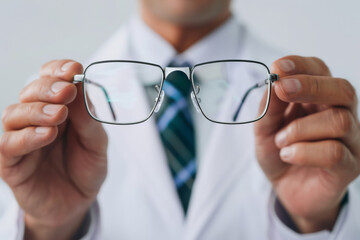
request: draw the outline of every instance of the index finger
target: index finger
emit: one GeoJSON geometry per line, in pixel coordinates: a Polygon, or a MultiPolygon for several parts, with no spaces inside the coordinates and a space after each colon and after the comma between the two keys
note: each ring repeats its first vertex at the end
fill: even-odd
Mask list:
{"type": "Polygon", "coordinates": [[[271,72],[277,73],[281,77],[298,74],[302,74],[322,76],[331,76],[330,70],[327,66],[321,59],[314,57],[304,57],[292,55],[291,56],[287,56],[279,59],[274,62],[271,67],[271,72]]]}
{"type": "Polygon", "coordinates": [[[351,110],[355,110],[357,105],[357,98],[355,89],[346,79],[321,76],[299,75],[294,75],[282,78],[274,84],[274,89],[276,94],[282,101],[289,102],[300,103],[321,104],[335,106],[346,107],[351,110]]]}
{"type": "Polygon", "coordinates": [[[42,66],[39,73],[40,77],[54,77],[67,81],[71,81],[73,80],[73,76],[82,72],[83,68],[81,64],[75,61],[67,59],[63,59],[65,60],[54,60],[47,63],[42,66]]]}
{"type": "Polygon", "coordinates": [[[40,71],[40,78],[30,83],[20,92],[19,96],[21,102],[28,102],[39,101],[55,103],[68,103],[73,100],[76,95],[75,87],[72,83],[74,75],[77,74],[82,73],[83,69],[81,64],[72,60],[55,60],[47,63],[43,65],[40,71]]]}

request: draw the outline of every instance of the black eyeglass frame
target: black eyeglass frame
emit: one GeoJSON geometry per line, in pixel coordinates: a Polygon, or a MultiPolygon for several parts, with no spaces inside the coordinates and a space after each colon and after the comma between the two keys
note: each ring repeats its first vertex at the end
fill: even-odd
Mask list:
{"type": "MultiPolygon", "coordinates": [[[[75,84],[82,83],[83,95],[84,100],[87,111],[91,118],[101,123],[115,125],[134,125],[142,123],[148,120],[154,113],[159,103],[162,99],[161,94],[162,96],[164,82],[166,79],[166,69],[161,66],[157,64],[142,61],[126,60],[105,60],[91,63],[87,66],[82,74],[75,75],[73,82],[75,84]],[[86,73],[88,69],[92,66],[99,64],[104,64],[108,63],[128,63],[146,65],[156,67],[160,69],[162,74],[162,79],[159,88],[159,92],[154,105],[148,116],[144,119],[140,121],[133,122],[127,123],[121,123],[105,121],[101,120],[96,117],[91,113],[89,105],[86,98],[85,82],[91,83],[90,79],[86,79],[86,73]]],[[[205,118],[213,123],[229,125],[236,125],[247,124],[252,123],[258,121],[263,118],[266,114],[268,110],[270,102],[272,85],[275,81],[279,80],[279,76],[277,74],[271,73],[267,65],[259,61],[239,59],[227,59],[225,60],[218,60],[205,62],[197,64],[189,68],[190,73],[189,75],[193,92],[194,94],[197,106],[200,111],[205,118]],[[262,114],[257,118],[253,120],[244,122],[222,122],[214,120],[208,117],[201,108],[200,101],[198,97],[194,80],[194,76],[196,68],[200,66],[217,63],[225,63],[227,62],[241,62],[259,64],[263,66],[266,70],[268,74],[268,78],[264,80],[268,87],[268,93],[266,102],[266,106],[262,114]]],[[[116,118],[111,102],[109,102],[109,106],[112,112],[114,119],[116,118]]],[[[108,94],[102,86],[104,93],[108,98],[108,94]]],[[[95,84],[99,87],[102,87],[98,84],[95,84]]],[[[245,100],[243,98],[242,102],[245,100]]],[[[247,95],[246,93],[245,99],[247,95]]]]}

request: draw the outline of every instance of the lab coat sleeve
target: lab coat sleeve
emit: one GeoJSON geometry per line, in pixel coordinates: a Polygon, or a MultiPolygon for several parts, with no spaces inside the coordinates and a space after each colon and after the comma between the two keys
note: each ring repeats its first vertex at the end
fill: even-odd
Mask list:
{"type": "MultiPolygon", "coordinates": [[[[17,240],[23,240],[25,231],[24,216],[23,212],[15,202],[11,206],[7,211],[0,221],[0,239],[17,240]]],[[[86,235],[79,240],[94,240],[99,239],[100,229],[100,215],[99,206],[96,201],[90,208],[90,223],[89,228],[86,235]]]]}
{"type": "Polygon", "coordinates": [[[20,209],[16,203],[16,201],[11,201],[2,206],[3,207],[5,208],[1,215],[0,220],[0,239],[4,239],[13,240],[22,239],[23,234],[24,230],[24,226],[23,221],[19,221],[21,213],[20,209]]]}
{"type": "Polygon", "coordinates": [[[270,220],[270,231],[271,239],[278,240],[334,240],[341,239],[354,240],[359,239],[360,233],[360,187],[354,184],[349,187],[349,197],[348,201],[342,208],[339,215],[334,227],[332,231],[323,230],[315,233],[307,234],[301,234],[294,231],[288,227],[286,223],[282,222],[278,216],[275,210],[275,201],[276,197],[273,192],[270,198],[269,216],[270,220]]]}

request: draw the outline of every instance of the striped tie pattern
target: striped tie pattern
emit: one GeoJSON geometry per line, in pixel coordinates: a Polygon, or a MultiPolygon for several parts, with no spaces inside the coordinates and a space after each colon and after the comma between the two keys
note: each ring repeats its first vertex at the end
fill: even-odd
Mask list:
{"type": "Polygon", "coordinates": [[[178,71],[173,71],[167,78],[163,85],[163,89],[167,97],[164,101],[163,105],[157,116],[157,125],[161,138],[163,142],[171,173],[173,177],[176,188],[185,213],[186,214],[189,204],[192,186],[195,179],[196,173],[195,144],[195,139],[193,126],[189,108],[189,102],[188,98],[191,87],[191,83],[184,72],[178,71]]]}

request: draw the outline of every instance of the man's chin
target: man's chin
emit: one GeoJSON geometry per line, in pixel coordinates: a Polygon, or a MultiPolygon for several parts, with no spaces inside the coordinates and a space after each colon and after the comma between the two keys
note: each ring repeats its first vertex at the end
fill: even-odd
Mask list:
{"type": "Polygon", "coordinates": [[[222,17],[219,15],[224,15],[224,18],[231,14],[229,13],[225,15],[224,13],[219,14],[219,12],[206,12],[208,13],[203,13],[199,14],[199,13],[194,14],[190,13],[176,13],[178,14],[170,13],[160,13],[156,14],[162,19],[167,22],[179,25],[186,26],[198,26],[205,25],[218,20],[218,19],[222,17]]]}
{"type": "Polygon", "coordinates": [[[157,1],[151,2],[145,2],[144,7],[155,16],[160,19],[167,22],[180,25],[189,25],[194,26],[207,24],[221,18],[221,15],[224,15],[229,12],[229,4],[230,0],[223,0],[220,2],[216,1],[211,4],[203,5],[205,6],[193,4],[195,3],[170,4],[170,2],[166,5],[155,4],[157,1]]]}
{"type": "Polygon", "coordinates": [[[162,19],[172,23],[185,26],[200,26],[208,23],[214,20],[215,18],[216,17],[208,16],[200,16],[184,15],[180,15],[176,16],[172,15],[162,16],[162,19]]]}

